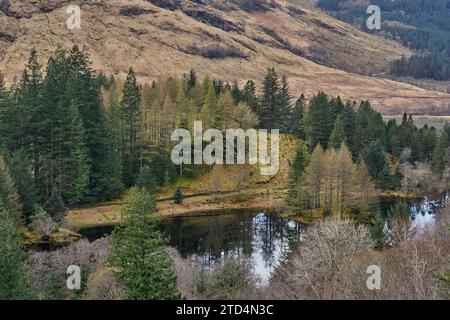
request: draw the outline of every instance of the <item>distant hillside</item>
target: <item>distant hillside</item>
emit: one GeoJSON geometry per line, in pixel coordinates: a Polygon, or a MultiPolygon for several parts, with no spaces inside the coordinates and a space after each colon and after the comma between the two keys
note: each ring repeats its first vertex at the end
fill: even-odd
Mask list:
{"type": "Polygon", "coordinates": [[[35,47],[45,60],[58,45],[69,46],[74,43],[84,45],[90,52],[96,69],[123,77],[129,67],[133,66],[142,82],[169,76],[178,76],[192,68],[202,75],[230,81],[236,79],[243,81],[249,79],[261,81],[267,67],[274,66],[287,76],[295,94],[305,93],[309,95],[319,90],[352,99],[370,99],[382,113],[397,113],[407,110],[418,113],[449,113],[450,95],[417,88],[406,84],[354,74],[370,74],[386,72],[392,60],[412,54],[409,50],[395,42],[383,39],[360,31],[319,11],[299,5],[297,1],[203,0],[137,0],[133,1],[117,0],[81,0],[82,18],[81,30],[69,30],[64,26],[68,15],[65,8],[73,1],[61,0],[0,0],[0,71],[4,73],[9,81],[20,74],[31,48],[35,47]]]}
{"type": "MultiPolygon", "coordinates": [[[[418,79],[427,78],[438,80],[450,80],[450,0],[395,0],[379,0],[374,3],[380,7],[382,19],[382,27],[380,31],[374,30],[369,32],[376,34],[380,34],[386,37],[398,40],[415,51],[416,55],[409,60],[403,59],[395,63],[391,73],[397,76],[410,76],[418,79]]],[[[315,5],[338,19],[366,29],[367,10],[371,1],[367,0],[317,0],[315,5]]]]}

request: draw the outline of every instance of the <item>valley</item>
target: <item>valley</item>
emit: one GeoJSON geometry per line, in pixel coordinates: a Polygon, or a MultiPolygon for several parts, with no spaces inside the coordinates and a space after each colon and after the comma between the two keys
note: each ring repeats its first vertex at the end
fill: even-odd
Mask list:
{"type": "Polygon", "coordinates": [[[321,90],[335,96],[340,95],[343,99],[368,100],[383,114],[400,114],[407,112],[423,115],[449,115],[450,95],[387,79],[365,76],[386,72],[391,61],[411,54],[410,50],[395,42],[364,33],[315,9],[310,9],[293,2],[279,1],[277,6],[243,10],[231,0],[228,6],[221,7],[213,1],[205,1],[202,5],[191,1],[176,1],[177,6],[159,6],[143,0],[134,1],[132,6],[124,0],[101,1],[80,1],[83,15],[81,30],[68,30],[64,24],[68,16],[65,10],[69,1],[44,0],[37,4],[30,1],[11,0],[9,9],[4,10],[7,14],[0,15],[0,34],[6,35],[0,41],[0,70],[9,82],[20,76],[27,58],[26,48],[34,47],[42,54],[41,59],[42,64],[58,46],[71,47],[75,42],[83,45],[91,54],[94,69],[125,79],[129,66],[133,66],[141,84],[176,76],[193,68],[201,75],[230,82],[237,80],[242,84],[247,80],[261,81],[266,68],[272,66],[287,76],[294,96],[303,93],[309,97],[321,90]],[[220,56],[214,57],[217,50],[221,52],[220,56]]]}
{"type": "MultiPolygon", "coordinates": [[[[278,300],[449,300],[450,294],[450,91],[446,52],[446,34],[450,34],[444,15],[450,6],[436,0],[381,0],[383,15],[391,19],[380,24],[389,32],[368,30],[364,27],[368,0],[79,0],[0,0],[0,300],[172,300],[178,314],[205,317],[217,312],[188,300],[265,300],[274,305],[273,314],[280,318],[278,300]]],[[[236,308],[223,308],[223,312],[272,313],[263,303],[257,308],[236,304],[236,308]]]]}

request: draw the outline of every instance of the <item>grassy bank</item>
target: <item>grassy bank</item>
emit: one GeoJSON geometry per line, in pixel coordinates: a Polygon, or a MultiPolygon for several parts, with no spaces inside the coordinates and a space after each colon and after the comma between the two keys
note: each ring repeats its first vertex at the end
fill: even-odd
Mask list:
{"type": "MultiPolygon", "coordinates": [[[[276,210],[283,209],[284,203],[282,190],[272,190],[260,188],[258,189],[226,192],[213,196],[210,194],[190,195],[180,205],[176,204],[171,200],[164,199],[157,202],[157,211],[153,214],[162,217],[194,216],[218,214],[232,210],[276,210]]],[[[74,209],[70,210],[67,217],[67,221],[70,226],[80,229],[114,225],[120,223],[122,204],[118,202],[101,204],[96,206],[74,209]]]]}

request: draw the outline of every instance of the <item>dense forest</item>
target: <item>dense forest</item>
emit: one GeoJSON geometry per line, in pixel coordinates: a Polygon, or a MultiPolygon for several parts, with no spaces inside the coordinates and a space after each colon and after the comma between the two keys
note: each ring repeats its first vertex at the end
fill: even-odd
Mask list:
{"type": "MultiPolygon", "coordinates": [[[[382,30],[370,30],[400,41],[417,52],[410,58],[405,58],[393,63],[392,73],[397,76],[410,76],[416,78],[429,78],[437,80],[450,80],[450,44],[448,40],[450,36],[450,23],[448,17],[450,13],[450,2],[441,0],[422,1],[418,0],[402,0],[396,1],[382,0],[376,3],[382,10],[382,30]]],[[[319,0],[316,6],[327,11],[337,18],[356,25],[367,31],[366,23],[368,2],[362,1],[332,0],[319,0]]]]}
{"type": "MultiPolygon", "coordinates": [[[[76,46],[70,50],[58,49],[44,67],[39,64],[38,53],[33,50],[20,80],[8,87],[0,75],[0,272],[0,298],[28,298],[35,294],[44,298],[52,293],[52,279],[38,280],[47,284],[39,289],[27,275],[27,253],[23,247],[19,228],[27,226],[34,231],[49,234],[63,223],[68,207],[115,199],[129,188],[123,211],[123,223],[113,232],[108,260],[102,261],[114,268],[128,298],[134,299],[177,298],[173,266],[165,248],[166,242],[156,227],[157,219],[146,215],[156,209],[155,189],[183,177],[194,179],[211,168],[205,165],[176,166],[169,160],[172,147],[171,134],[175,128],[191,129],[195,120],[202,120],[206,129],[247,128],[280,129],[281,134],[296,137],[297,149],[290,165],[286,199],[289,208],[294,211],[321,210],[324,214],[355,215],[359,221],[371,224],[376,240],[382,242],[384,221],[380,216],[375,198],[376,189],[393,190],[402,187],[410,191],[436,186],[425,181],[439,182],[450,174],[450,125],[441,133],[430,127],[417,128],[411,115],[405,114],[401,124],[393,120],[387,122],[365,101],[359,103],[348,101],[319,92],[308,100],[303,94],[297,99],[293,99],[286,77],[280,76],[274,68],[269,68],[260,89],[251,79],[243,85],[200,77],[192,70],[179,79],[171,78],[150,84],[139,84],[131,67],[125,82],[92,70],[88,53],[76,46]],[[158,259],[148,259],[148,252],[156,253],[158,259]],[[150,290],[141,288],[143,279],[150,290]],[[419,170],[423,179],[415,178],[419,170]],[[130,264],[130,259],[139,263],[130,264]]],[[[34,256],[34,263],[44,268],[46,259],[58,259],[50,254],[45,260],[41,255],[34,256]]],[[[182,204],[183,196],[179,187],[174,196],[175,203],[182,204]]],[[[396,208],[402,215],[406,211],[396,208]]]]}

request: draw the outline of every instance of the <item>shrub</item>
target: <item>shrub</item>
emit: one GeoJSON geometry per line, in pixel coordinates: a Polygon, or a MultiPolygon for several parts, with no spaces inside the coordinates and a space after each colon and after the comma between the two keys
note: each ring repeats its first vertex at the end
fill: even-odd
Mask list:
{"type": "Polygon", "coordinates": [[[227,46],[219,44],[212,44],[202,47],[198,47],[194,45],[187,48],[186,51],[187,54],[202,56],[209,59],[215,59],[236,58],[241,58],[245,59],[249,57],[238,48],[233,46],[227,46]]]}
{"type": "Polygon", "coordinates": [[[174,202],[177,204],[182,204],[184,199],[184,196],[180,188],[178,186],[173,197],[174,202]]]}

